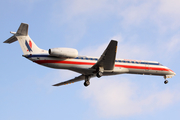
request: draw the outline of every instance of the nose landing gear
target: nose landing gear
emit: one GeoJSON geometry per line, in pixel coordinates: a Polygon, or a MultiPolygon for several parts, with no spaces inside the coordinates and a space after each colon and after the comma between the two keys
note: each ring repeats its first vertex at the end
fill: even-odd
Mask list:
{"type": "Polygon", "coordinates": [[[164,80],[164,84],[167,84],[168,82],[169,81],[165,79],[167,79],[167,76],[164,76],[165,82],[164,80]]]}
{"type": "Polygon", "coordinates": [[[165,79],[164,84],[167,84],[168,82],[168,80],[166,80],[165,79]]]}

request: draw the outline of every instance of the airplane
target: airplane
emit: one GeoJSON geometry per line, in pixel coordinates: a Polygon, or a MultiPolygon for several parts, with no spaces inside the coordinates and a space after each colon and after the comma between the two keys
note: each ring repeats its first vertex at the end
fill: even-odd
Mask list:
{"type": "Polygon", "coordinates": [[[115,40],[111,40],[107,47],[100,57],[101,58],[84,56],[79,56],[77,50],[72,48],[52,48],[48,50],[44,50],[39,48],[28,35],[28,29],[29,25],[25,23],[21,23],[20,27],[18,28],[17,32],[9,32],[13,34],[13,36],[3,42],[6,43],[12,43],[16,41],[18,41],[24,54],[22,56],[40,65],[41,65],[52,68],[59,69],[65,69],[80,73],[80,75],[79,76],[69,80],[52,85],[54,86],[58,86],[65,85],[84,80],[84,86],[86,86],[90,85],[90,78],[94,77],[98,77],[99,78],[103,76],[107,76],[121,74],[131,74],[150,75],[163,76],[165,80],[164,83],[167,84],[168,82],[167,78],[171,78],[177,74],[167,67],[155,61],[134,60],[124,59],[116,59],[117,47],[118,42],[115,40]]]}

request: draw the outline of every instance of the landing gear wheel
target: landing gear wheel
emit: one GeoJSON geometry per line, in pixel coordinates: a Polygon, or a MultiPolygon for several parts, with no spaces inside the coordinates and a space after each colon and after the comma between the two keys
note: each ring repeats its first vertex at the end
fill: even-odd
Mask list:
{"type": "Polygon", "coordinates": [[[90,85],[90,82],[89,81],[85,81],[84,84],[84,86],[88,87],[86,86],[90,85]]]}
{"type": "Polygon", "coordinates": [[[166,80],[165,79],[164,84],[167,84],[168,82],[168,80],[166,80]]]}
{"type": "Polygon", "coordinates": [[[90,81],[90,76],[86,75],[88,76],[85,76],[85,79],[84,86],[88,87],[86,86],[90,85],[90,83],[89,79],[90,81]]]}
{"type": "Polygon", "coordinates": [[[103,74],[101,71],[98,71],[96,75],[99,79],[103,74]]]}

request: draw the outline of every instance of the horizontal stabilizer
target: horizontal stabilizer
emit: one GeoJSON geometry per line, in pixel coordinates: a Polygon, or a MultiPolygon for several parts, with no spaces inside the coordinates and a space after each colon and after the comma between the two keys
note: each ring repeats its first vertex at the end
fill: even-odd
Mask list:
{"type": "Polygon", "coordinates": [[[9,44],[14,42],[18,40],[17,39],[15,36],[13,36],[11,37],[2,43],[9,43],[9,44]]]}

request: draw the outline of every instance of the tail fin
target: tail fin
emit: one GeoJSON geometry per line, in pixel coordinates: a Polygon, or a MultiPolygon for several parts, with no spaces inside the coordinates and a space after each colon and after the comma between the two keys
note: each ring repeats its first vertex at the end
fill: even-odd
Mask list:
{"type": "Polygon", "coordinates": [[[5,43],[9,43],[9,44],[14,42],[18,40],[24,54],[25,55],[30,54],[34,54],[45,53],[48,51],[40,49],[32,40],[29,36],[28,33],[28,24],[22,23],[21,24],[19,28],[15,34],[15,32],[11,32],[13,35],[14,33],[14,35],[5,41],[3,42],[5,43]]]}
{"type": "Polygon", "coordinates": [[[28,34],[28,26],[29,28],[28,24],[22,23],[21,24],[19,28],[16,33],[16,34],[24,36],[27,36],[28,34]]]}

